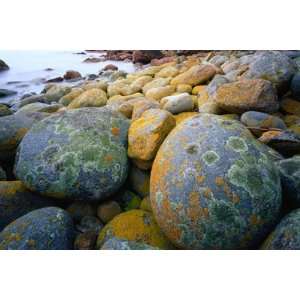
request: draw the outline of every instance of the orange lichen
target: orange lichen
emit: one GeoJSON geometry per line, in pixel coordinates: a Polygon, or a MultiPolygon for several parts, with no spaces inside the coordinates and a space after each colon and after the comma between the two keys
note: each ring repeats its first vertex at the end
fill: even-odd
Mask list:
{"type": "Polygon", "coordinates": [[[111,129],[112,134],[116,136],[118,136],[120,132],[120,128],[114,127],[111,129]]]}

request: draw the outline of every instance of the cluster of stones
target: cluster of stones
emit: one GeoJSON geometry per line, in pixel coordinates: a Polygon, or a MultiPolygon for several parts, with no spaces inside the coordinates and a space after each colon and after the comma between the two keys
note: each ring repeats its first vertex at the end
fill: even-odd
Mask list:
{"type": "Polygon", "coordinates": [[[40,95],[34,95],[23,99],[12,107],[0,106],[0,249],[122,249],[126,250],[161,249],[300,249],[300,54],[292,52],[269,51],[245,52],[224,52],[212,53],[205,57],[198,55],[178,56],[166,61],[162,58],[134,73],[126,74],[110,67],[94,80],[85,80],[73,86],[49,83],[40,95]]]}

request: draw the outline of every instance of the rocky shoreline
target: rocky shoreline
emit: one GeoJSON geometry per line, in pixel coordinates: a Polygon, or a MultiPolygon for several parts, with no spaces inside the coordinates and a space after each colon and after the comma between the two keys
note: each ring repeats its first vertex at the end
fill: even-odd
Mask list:
{"type": "Polygon", "coordinates": [[[85,77],[75,70],[69,70],[56,82],[48,82],[41,94],[27,95],[8,104],[0,104],[0,249],[78,249],[82,250],[101,249],[147,250],[164,249],[300,249],[300,51],[152,51],[105,51],[104,60],[127,60],[140,65],[136,72],[128,74],[109,63],[98,75],[85,77]]]}

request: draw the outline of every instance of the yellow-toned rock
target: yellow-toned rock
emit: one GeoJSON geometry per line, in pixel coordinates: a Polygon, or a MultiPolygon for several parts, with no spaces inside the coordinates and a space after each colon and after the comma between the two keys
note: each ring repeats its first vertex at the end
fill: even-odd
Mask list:
{"type": "Polygon", "coordinates": [[[294,114],[292,115],[300,116],[300,102],[289,98],[285,98],[287,99],[283,99],[281,103],[281,110],[287,113],[294,114]]]}
{"type": "Polygon", "coordinates": [[[137,97],[139,98],[134,98],[129,100],[122,103],[117,107],[116,106],[116,110],[120,112],[128,118],[131,118],[132,116],[133,111],[134,107],[135,104],[140,102],[141,101],[146,101],[148,100],[144,97],[137,97]]]}
{"type": "Polygon", "coordinates": [[[176,126],[185,120],[190,118],[194,116],[200,114],[197,112],[182,112],[182,113],[175,115],[176,125],[176,126]]]}
{"type": "Polygon", "coordinates": [[[143,89],[143,93],[146,94],[147,92],[148,91],[153,88],[163,87],[169,85],[171,78],[155,78],[155,79],[148,83],[144,85],[143,89]]]}
{"type": "Polygon", "coordinates": [[[103,91],[107,91],[108,83],[102,80],[98,81],[92,81],[87,83],[82,86],[83,89],[86,90],[97,88],[98,89],[102,89],[103,91]]]}
{"type": "Polygon", "coordinates": [[[158,87],[149,89],[145,94],[146,98],[151,99],[149,100],[154,100],[159,101],[164,97],[171,95],[175,92],[175,87],[173,86],[167,85],[169,86],[158,87]]]}
{"type": "Polygon", "coordinates": [[[132,120],[135,120],[141,117],[144,112],[150,109],[156,109],[161,107],[157,101],[149,100],[145,98],[146,99],[138,101],[133,104],[132,116],[132,120]]]}
{"type": "Polygon", "coordinates": [[[140,118],[132,122],[129,129],[128,136],[128,156],[132,158],[147,161],[153,160],[159,148],[163,141],[172,129],[175,127],[176,123],[175,119],[172,114],[166,111],[158,109],[151,109],[144,112],[140,118]]]}
{"type": "Polygon", "coordinates": [[[207,85],[198,85],[194,87],[193,86],[192,93],[193,95],[197,95],[205,90],[206,90],[207,85]]]}
{"type": "Polygon", "coordinates": [[[141,242],[162,249],[171,249],[173,248],[169,241],[166,238],[156,223],[153,215],[149,212],[139,209],[135,209],[118,215],[105,226],[101,231],[98,237],[97,242],[97,248],[99,249],[105,242],[111,238],[116,238],[125,239],[131,241],[141,242]]]}
{"type": "Polygon", "coordinates": [[[293,132],[299,135],[300,135],[300,124],[295,124],[291,126],[288,128],[288,129],[293,132]]]}
{"type": "Polygon", "coordinates": [[[172,65],[170,66],[165,67],[158,72],[155,76],[156,77],[162,77],[166,78],[171,77],[176,77],[174,76],[178,75],[179,71],[177,67],[172,65]]]}
{"type": "Polygon", "coordinates": [[[144,76],[139,77],[133,81],[130,85],[130,90],[131,88],[132,93],[136,93],[142,91],[142,89],[145,85],[153,80],[153,78],[152,77],[148,75],[144,75],[144,76]]]}
{"type": "Polygon", "coordinates": [[[116,80],[116,81],[108,85],[107,89],[107,93],[109,97],[115,96],[116,95],[120,95],[124,96],[132,94],[131,92],[130,85],[131,84],[133,80],[125,79],[119,79],[121,80],[116,80]]]}
{"type": "Polygon", "coordinates": [[[150,201],[150,197],[148,196],[144,198],[143,199],[141,203],[140,208],[141,209],[145,211],[152,212],[151,202],[150,201]]]}
{"type": "Polygon", "coordinates": [[[188,84],[192,86],[198,85],[206,82],[212,78],[215,75],[216,71],[214,67],[210,65],[197,65],[193,66],[185,72],[176,76],[176,77],[172,79],[171,84],[176,86],[179,84],[188,84]]]}
{"type": "Polygon", "coordinates": [[[59,103],[65,106],[67,106],[76,98],[81,95],[84,91],[84,89],[82,88],[73,88],[71,92],[62,97],[59,101],[59,103]]]}
{"type": "Polygon", "coordinates": [[[186,93],[184,92],[191,94],[192,92],[192,86],[187,84],[179,84],[178,86],[177,84],[176,91],[176,92],[181,93],[186,93]]]}
{"type": "Polygon", "coordinates": [[[146,161],[138,159],[131,159],[131,162],[137,167],[142,170],[145,170],[146,171],[151,169],[152,168],[153,160],[146,161]]]}
{"type": "Polygon", "coordinates": [[[100,107],[106,105],[107,101],[107,97],[105,92],[103,90],[99,89],[89,89],[80,95],[71,102],[68,106],[69,109],[74,109],[84,107],[100,107]]]}
{"type": "Polygon", "coordinates": [[[218,106],[228,112],[233,113],[241,113],[249,111],[257,111],[270,113],[278,111],[279,105],[277,93],[271,82],[266,80],[260,79],[244,79],[236,82],[224,84],[220,86],[216,91],[214,95],[214,99],[218,106]]]}
{"type": "Polygon", "coordinates": [[[283,120],[288,127],[296,124],[300,124],[300,116],[294,115],[286,115],[282,117],[283,120]]]}

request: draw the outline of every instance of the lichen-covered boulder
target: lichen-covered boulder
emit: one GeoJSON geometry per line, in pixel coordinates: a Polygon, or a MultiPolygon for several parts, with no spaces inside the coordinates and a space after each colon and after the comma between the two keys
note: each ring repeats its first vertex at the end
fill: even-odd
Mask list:
{"type": "Polygon", "coordinates": [[[151,160],[155,157],[156,153],[164,139],[175,126],[176,122],[172,114],[166,111],[158,109],[149,109],[142,114],[141,118],[136,120],[131,123],[128,134],[128,157],[134,158],[145,161],[151,160]]]}
{"type": "Polygon", "coordinates": [[[62,209],[55,207],[46,207],[31,212],[19,218],[4,228],[0,235],[0,249],[5,250],[69,250],[73,248],[73,243],[75,235],[74,227],[72,219],[68,213],[62,209]]]}
{"type": "Polygon", "coordinates": [[[39,121],[48,116],[48,113],[42,113],[36,112],[34,113],[23,113],[10,115],[0,118],[0,160],[4,160],[13,158],[17,147],[26,133],[31,127],[35,123],[39,121]]]}
{"type": "Polygon", "coordinates": [[[253,60],[249,65],[249,69],[242,76],[243,78],[252,79],[264,79],[269,81],[273,83],[279,92],[284,92],[289,86],[290,81],[292,77],[296,71],[296,66],[290,58],[284,54],[279,51],[264,51],[255,55],[253,60]]]}
{"type": "Polygon", "coordinates": [[[150,182],[150,198],[154,215],[159,225],[170,241],[181,248],[190,249],[232,249],[249,248],[257,246],[271,229],[279,214],[281,206],[281,188],[279,174],[266,147],[258,142],[240,122],[226,119],[210,114],[200,114],[185,121],[178,125],[170,134],[159,149],[152,167],[150,182]]]}
{"type": "Polygon", "coordinates": [[[215,75],[216,71],[216,70],[212,65],[206,64],[202,64],[204,65],[197,65],[193,66],[185,72],[182,73],[178,75],[171,80],[171,84],[176,86],[179,84],[188,84],[192,86],[198,85],[203,83],[209,80],[215,75]]]}
{"type": "Polygon", "coordinates": [[[98,249],[102,247],[106,241],[112,238],[126,239],[126,240],[143,243],[149,244],[150,246],[157,247],[161,249],[169,249],[173,247],[166,238],[156,223],[154,218],[151,213],[139,209],[128,211],[117,216],[103,228],[98,237],[97,244],[98,249]]]}
{"type": "Polygon", "coordinates": [[[276,161],[276,165],[278,168],[280,173],[283,192],[284,201],[287,201],[292,207],[296,208],[300,208],[300,155],[290,158],[276,161]]]}
{"type": "Polygon", "coordinates": [[[106,105],[107,101],[107,97],[105,92],[103,90],[94,88],[96,89],[90,89],[82,93],[69,104],[68,107],[69,109],[73,109],[85,107],[100,107],[106,105]]]}
{"type": "Polygon", "coordinates": [[[127,152],[126,148],[129,123],[127,119],[120,114],[105,107],[103,108],[85,108],[74,110],[70,110],[60,114],[56,114],[40,122],[31,128],[20,144],[16,158],[15,167],[15,175],[31,190],[56,198],[70,198],[74,200],[95,201],[103,199],[118,190],[123,184],[126,179],[128,170],[127,152]]]}
{"type": "Polygon", "coordinates": [[[258,111],[270,113],[275,112],[279,109],[279,103],[277,97],[276,91],[270,82],[262,79],[255,79],[251,80],[242,80],[231,83],[224,84],[219,87],[216,91],[214,95],[214,99],[220,108],[228,112],[233,113],[242,113],[248,111],[258,111]]]}
{"type": "Polygon", "coordinates": [[[111,238],[104,243],[100,250],[159,250],[159,248],[150,246],[150,245],[143,243],[133,241],[125,240],[126,239],[111,238]]]}
{"type": "Polygon", "coordinates": [[[44,207],[53,205],[53,201],[42,197],[29,191],[24,185],[21,181],[0,181],[0,231],[7,225],[11,222],[25,214],[33,210],[44,207]]]}
{"type": "Polygon", "coordinates": [[[300,208],[291,212],[283,218],[273,231],[268,237],[262,245],[262,249],[267,250],[300,250],[300,208]]]}

